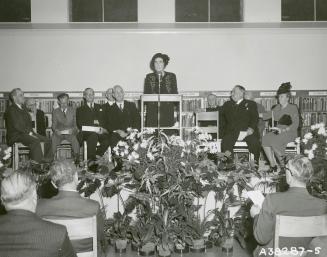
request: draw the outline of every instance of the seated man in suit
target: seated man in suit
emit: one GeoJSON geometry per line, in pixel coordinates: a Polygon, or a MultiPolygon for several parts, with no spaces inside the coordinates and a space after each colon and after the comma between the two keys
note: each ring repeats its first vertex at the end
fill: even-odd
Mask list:
{"type": "Polygon", "coordinates": [[[48,162],[52,160],[53,155],[52,154],[51,147],[44,149],[47,150],[45,153],[46,158],[43,158],[43,155],[40,142],[45,142],[46,145],[51,145],[50,141],[46,137],[34,132],[32,125],[32,120],[30,115],[28,111],[23,104],[25,100],[23,91],[19,88],[15,88],[10,92],[9,97],[12,103],[7,110],[6,115],[7,137],[8,144],[12,145],[17,142],[25,145],[30,148],[30,158],[36,162],[40,163],[40,162],[44,161],[48,162]]]}
{"type": "Polygon", "coordinates": [[[53,154],[56,154],[57,147],[63,140],[67,140],[71,143],[75,161],[78,162],[79,160],[79,143],[76,136],[77,136],[78,131],[76,123],[76,110],[72,107],[68,105],[69,99],[69,95],[65,93],[61,93],[57,98],[58,100],[59,108],[53,110],[52,115],[52,125],[53,133],[52,140],[53,154]]]}
{"type": "Polygon", "coordinates": [[[109,141],[108,132],[105,128],[104,120],[103,115],[103,111],[102,107],[98,104],[94,103],[94,90],[91,88],[86,88],[83,93],[83,96],[85,101],[83,105],[76,110],[76,116],[77,126],[80,131],[79,137],[82,141],[86,140],[87,144],[87,155],[89,160],[93,162],[96,158],[96,155],[102,156],[107,149],[109,145],[109,141]],[[83,131],[82,128],[83,126],[98,127],[98,131],[83,131]],[[97,149],[97,144],[99,142],[100,145],[97,149]]]}
{"type": "MultiPolygon", "coordinates": [[[[251,216],[254,217],[254,235],[259,245],[255,251],[253,256],[267,256],[268,249],[273,247],[274,230],[276,221],[276,215],[295,216],[319,216],[327,213],[327,203],[325,200],[317,198],[309,194],[306,188],[306,185],[313,173],[313,168],[309,158],[298,155],[291,159],[286,166],[286,180],[289,186],[288,192],[276,193],[268,194],[263,202],[262,206],[253,205],[250,211],[251,216]]],[[[285,247],[302,247],[307,248],[312,238],[285,238],[281,237],[279,248],[285,247]]]]}
{"type": "Polygon", "coordinates": [[[34,132],[43,136],[46,136],[46,122],[45,115],[43,111],[37,108],[37,104],[35,100],[31,98],[27,98],[25,102],[25,105],[27,109],[28,110],[32,120],[32,124],[33,130],[34,132]]]}
{"type": "MultiPolygon", "coordinates": [[[[99,203],[93,200],[81,197],[79,193],[76,189],[79,182],[78,179],[78,175],[76,167],[71,160],[67,160],[55,161],[50,170],[50,175],[53,181],[57,186],[59,190],[59,194],[49,199],[40,199],[37,206],[36,212],[41,218],[56,219],[70,219],[91,217],[95,215],[97,216],[98,238],[101,242],[105,243],[103,230],[104,222],[99,203]]],[[[90,239],[85,240],[73,241],[73,246],[77,253],[80,252],[92,250],[92,240],[90,239]]]]}
{"type": "Polygon", "coordinates": [[[64,226],[45,221],[36,215],[35,212],[37,202],[36,183],[29,174],[27,170],[12,172],[1,181],[1,199],[7,211],[7,214],[0,216],[0,256],[5,257],[41,257],[50,256],[55,257],[59,256],[76,257],[76,254],[69,239],[66,228],[64,226]]]}
{"type": "Polygon", "coordinates": [[[140,130],[140,115],[136,107],[135,103],[124,100],[124,91],[122,87],[118,85],[113,87],[114,93],[114,97],[116,101],[112,108],[111,117],[106,117],[106,126],[107,130],[111,130],[113,132],[111,136],[111,146],[115,146],[120,140],[124,139],[127,135],[127,128],[131,128],[140,130]]]}
{"type": "Polygon", "coordinates": [[[258,116],[257,107],[255,102],[244,99],[245,88],[237,84],[233,89],[231,93],[231,100],[224,103],[222,110],[221,120],[222,134],[222,140],[221,147],[223,152],[227,151],[231,152],[233,157],[233,149],[235,144],[237,140],[244,141],[248,144],[249,152],[254,154],[254,158],[256,163],[258,164],[259,160],[261,146],[260,144],[257,126],[258,122],[258,116]]]}

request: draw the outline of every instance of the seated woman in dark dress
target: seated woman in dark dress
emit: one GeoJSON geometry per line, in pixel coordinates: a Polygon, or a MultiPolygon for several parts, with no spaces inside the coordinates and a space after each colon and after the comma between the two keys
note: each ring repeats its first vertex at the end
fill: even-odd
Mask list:
{"type": "MultiPolygon", "coordinates": [[[[151,58],[150,67],[154,72],[147,74],[145,79],[144,86],[144,94],[178,94],[176,76],[174,73],[164,71],[170,59],[167,54],[157,53],[151,58]]],[[[170,127],[174,126],[174,110],[175,106],[174,103],[168,102],[160,102],[160,127],[170,127]]],[[[158,127],[158,102],[147,102],[146,105],[146,116],[145,127],[158,127]]]]}
{"type": "Polygon", "coordinates": [[[277,171],[277,166],[274,154],[280,163],[283,168],[284,164],[283,158],[287,144],[295,140],[297,136],[297,132],[299,124],[299,112],[297,106],[289,103],[291,96],[291,91],[290,93],[291,86],[289,82],[282,84],[279,88],[277,92],[278,104],[273,107],[272,111],[263,114],[262,116],[263,120],[267,120],[272,118],[279,123],[278,124],[274,132],[270,132],[263,136],[262,141],[262,145],[265,153],[269,161],[272,171],[277,171]]]}

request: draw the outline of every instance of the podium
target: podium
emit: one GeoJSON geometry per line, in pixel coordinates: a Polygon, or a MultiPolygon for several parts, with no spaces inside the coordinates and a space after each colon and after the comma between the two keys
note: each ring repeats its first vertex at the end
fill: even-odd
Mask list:
{"type": "MultiPolygon", "coordinates": [[[[156,130],[160,127],[160,129],[169,132],[170,130],[173,134],[174,131],[178,132],[178,135],[182,137],[182,95],[174,94],[145,94],[141,96],[141,129],[142,133],[146,128],[156,129],[156,130]],[[158,120],[156,121],[156,125],[148,126],[146,124],[147,119],[147,115],[150,111],[146,108],[149,106],[148,103],[154,103],[157,108],[156,110],[164,111],[160,108],[159,110],[158,105],[160,99],[160,104],[167,103],[174,103],[174,111],[173,116],[174,122],[173,126],[158,126],[158,120]]],[[[160,119],[161,115],[159,113],[159,121],[160,119]]]]}

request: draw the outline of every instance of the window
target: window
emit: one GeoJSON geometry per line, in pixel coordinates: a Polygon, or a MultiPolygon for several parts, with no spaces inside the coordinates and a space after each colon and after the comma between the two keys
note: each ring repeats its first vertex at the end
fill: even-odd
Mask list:
{"type": "Polygon", "coordinates": [[[176,22],[239,22],[243,20],[243,0],[175,0],[175,11],[176,9],[175,18],[176,22]]]}
{"type": "Polygon", "coordinates": [[[75,22],[133,22],[137,22],[137,0],[71,0],[70,13],[70,21],[75,22]]]}
{"type": "Polygon", "coordinates": [[[0,0],[0,22],[31,22],[31,1],[29,0],[0,0]]]}
{"type": "Polygon", "coordinates": [[[327,21],[327,0],[282,0],[282,7],[281,5],[282,13],[282,21],[327,21]]]}

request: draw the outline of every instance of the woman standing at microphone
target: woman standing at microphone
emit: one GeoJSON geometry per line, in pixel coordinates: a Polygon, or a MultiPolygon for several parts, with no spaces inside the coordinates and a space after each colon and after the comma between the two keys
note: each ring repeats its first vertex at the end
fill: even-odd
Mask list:
{"type": "MultiPolygon", "coordinates": [[[[167,54],[157,53],[151,58],[150,67],[154,72],[147,74],[145,79],[144,86],[144,94],[178,94],[177,85],[176,75],[173,73],[165,71],[165,69],[169,62],[170,59],[167,54]]],[[[160,127],[170,127],[174,126],[174,103],[168,102],[160,102],[160,127]]],[[[157,127],[158,123],[158,102],[150,102],[146,104],[146,118],[145,125],[148,127],[157,127]]]]}

